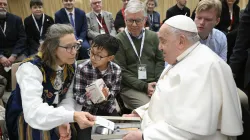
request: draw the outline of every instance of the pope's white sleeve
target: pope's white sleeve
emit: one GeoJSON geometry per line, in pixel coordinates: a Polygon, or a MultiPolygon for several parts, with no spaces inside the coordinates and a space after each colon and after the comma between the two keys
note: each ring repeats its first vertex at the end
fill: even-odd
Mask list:
{"type": "Polygon", "coordinates": [[[144,128],[143,134],[144,140],[182,140],[201,139],[205,137],[200,135],[199,135],[182,130],[172,126],[167,123],[163,121],[158,121],[160,122],[151,125],[145,129],[144,128]]]}
{"type": "Polygon", "coordinates": [[[142,119],[146,110],[147,112],[148,107],[149,107],[149,103],[148,103],[132,111],[135,112],[136,112],[142,119]]]}
{"type": "Polygon", "coordinates": [[[21,93],[22,102],[24,117],[25,121],[33,128],[41,130],[49,130],[64,123],[73,122],[73,119],[74,111],[69,111],[62,107],[60,107],[54,108],[53,106],[49,106],[47,103],[43,103],[42,95],[43,91],[43,87],[42,83],[43,79],[43,76],[41,72],[38,68],[38,67],[29,62],[27,62],[19,66],[19,67],[16,73],[17,83],[19,84],[21,93]]]}

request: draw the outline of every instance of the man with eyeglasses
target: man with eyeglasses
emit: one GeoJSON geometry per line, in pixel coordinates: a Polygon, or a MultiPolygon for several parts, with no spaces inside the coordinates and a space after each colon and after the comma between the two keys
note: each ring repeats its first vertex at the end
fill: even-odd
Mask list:
{"type": "Polygon", "coordinates": [[[88,48],[90,48],[89,41],[88,43],[87,36],[87,20],[86,15],[84,11],[74,6],[75,2],[75,0],[62,0],[62,2],[64,6],[65,7],[61,9],[55,13],[55,23],[66,24],[71,24],[74,28],[75,32],[75,36],[77,40],[81,42],[82,47],[79,50],[79,54],[78,59],[85,59],[89,58],[87,51],[88,48]]]}
{"type": "Polygon", "coordinates": [[[90,0],[90,3],[92,10],[91,12],[87,13],[88,29],[88,37],[91,41],[92,40],[98,35],[103,34],[109,34],[113,36],[117,35],[116,34],[116,31],[114,27],[114,21],[112,15],[112,13],[105,11],[102,10],[102,0],[90,0]]]}
{"type": "Polygon", "coordinates": [[[21,61],[26,57],[24,54],[26,48],[25,43],[26,45],[26,36],[22,20],[21,18],[15,15],[8,12],[7,11],[8,7],[8,3],[7,0],[0,0],[0,75],[4,76],[7,80],[8,82],[7,86],[7,90],[11,90],[11,74],[9,70],[7,70],[13,63],[17,61],[21,61]]]}
{"type": "Polygon", "coordinates": [[[137,0],[130,0],[125,10],[125,18],[126,26],[125,31],[118,34],[117,37],[120,41],[120,49],[116,55],[115,62],[119,64],[122,69],[122,87],[121,96],[124,102],[126,107],[130,109],[134,109],[149,102],[150,99],[154,91],[154,87],[161,73],[164,68],[164,62],[162,52],[158,49],[159,41],[156,33],[150,30],[144,29],[144,25],[147,19],[147,15],[144,4],[137,0]]]}

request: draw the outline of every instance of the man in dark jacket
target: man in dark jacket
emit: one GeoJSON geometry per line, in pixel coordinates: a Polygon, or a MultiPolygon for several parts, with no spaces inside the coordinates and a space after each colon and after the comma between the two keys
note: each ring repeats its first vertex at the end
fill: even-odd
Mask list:
{"type": "MultiPolygon", "coordinates": [[[[8,85],[10,85],[10,72],[6,72],[12,64],[16,61],[21,60],[25,58],[24,53],[25,50],[26,36],[21,18],[15,15],[8,12],[7,13],[7,9],[8,5],[7,0],[0,0],[0,65],[0,75],[4,76],[8,81],[8,85]]],[[[10,86],[7,87],[10,88],[10,86]]]]}
{"type": "Polygon", "coordinates": [[[24,21],[25,29],[27,36],[27,42],[29,47],[28,52],[29,50],[29,55],[32,55],[38,52],[38,49],[40,45],[40,43],[42,43],[45,38],[45,33],[46,35],[47,30],[54,22],[53,18],[43,13],[43,2],[40,0],[31,0],[30,3],[30,8],[32,13],[30,16],[26,17],[24,21]]]}

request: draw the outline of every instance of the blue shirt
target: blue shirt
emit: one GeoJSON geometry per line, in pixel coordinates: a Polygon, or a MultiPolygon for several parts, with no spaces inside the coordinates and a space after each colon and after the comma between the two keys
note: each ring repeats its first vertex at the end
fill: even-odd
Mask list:
{"type": "Polygon", "coordinates": [[[227,61],[227,39],[224,33],[216,29],[213,29],[212,32],[211,32],[206,40],[202,40],[202,38],[200,41],[201,43],[207,46],[217,54],[225,61],[227,61]]]}

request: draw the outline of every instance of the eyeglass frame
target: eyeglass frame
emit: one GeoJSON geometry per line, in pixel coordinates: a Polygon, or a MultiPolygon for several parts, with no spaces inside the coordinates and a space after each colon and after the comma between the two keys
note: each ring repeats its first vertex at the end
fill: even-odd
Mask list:
{"type": "Polygon", "coordinates": [[[98,61],[101,61],[101,59],[111,56],[112,55],[102,56],[101,56],[97,54],[92,53],[91,49],[88,49],[88,54],[90,57],[91,59],[91,55],[93,55],[95,60],[98,61]],[[96,58],[97,55],[100,59],[98,60],[96,58]]]}
{"type": "Polygon", "coordinates": [[[135,23],[138,26],[138,25],[142,24],[145,19],[145,17],[142,18],[140,18],[140,21],[137,21],[138,19],[126,19],[126,22],[130,23],[130,25],[133,25],[135,23]],[[130,22],[129,20],[131,20],[130,22]],[[133,21],[131,22],[131,21],[133,21]]]}
{"type": "Polygon", "coordinates": [[[73,48],[77,51],[80,49],[81,45],[82,44],[76,44],[70,47],[68,47],[59,45],[57,46],[63,48],[67,51],[65,52],[72,53],[73,49],[73,48]],[[77,47],[76,48],[76,46],[77,46],[77,47]],[[68,50],[69,49],[71,50],[68,50]]]}

